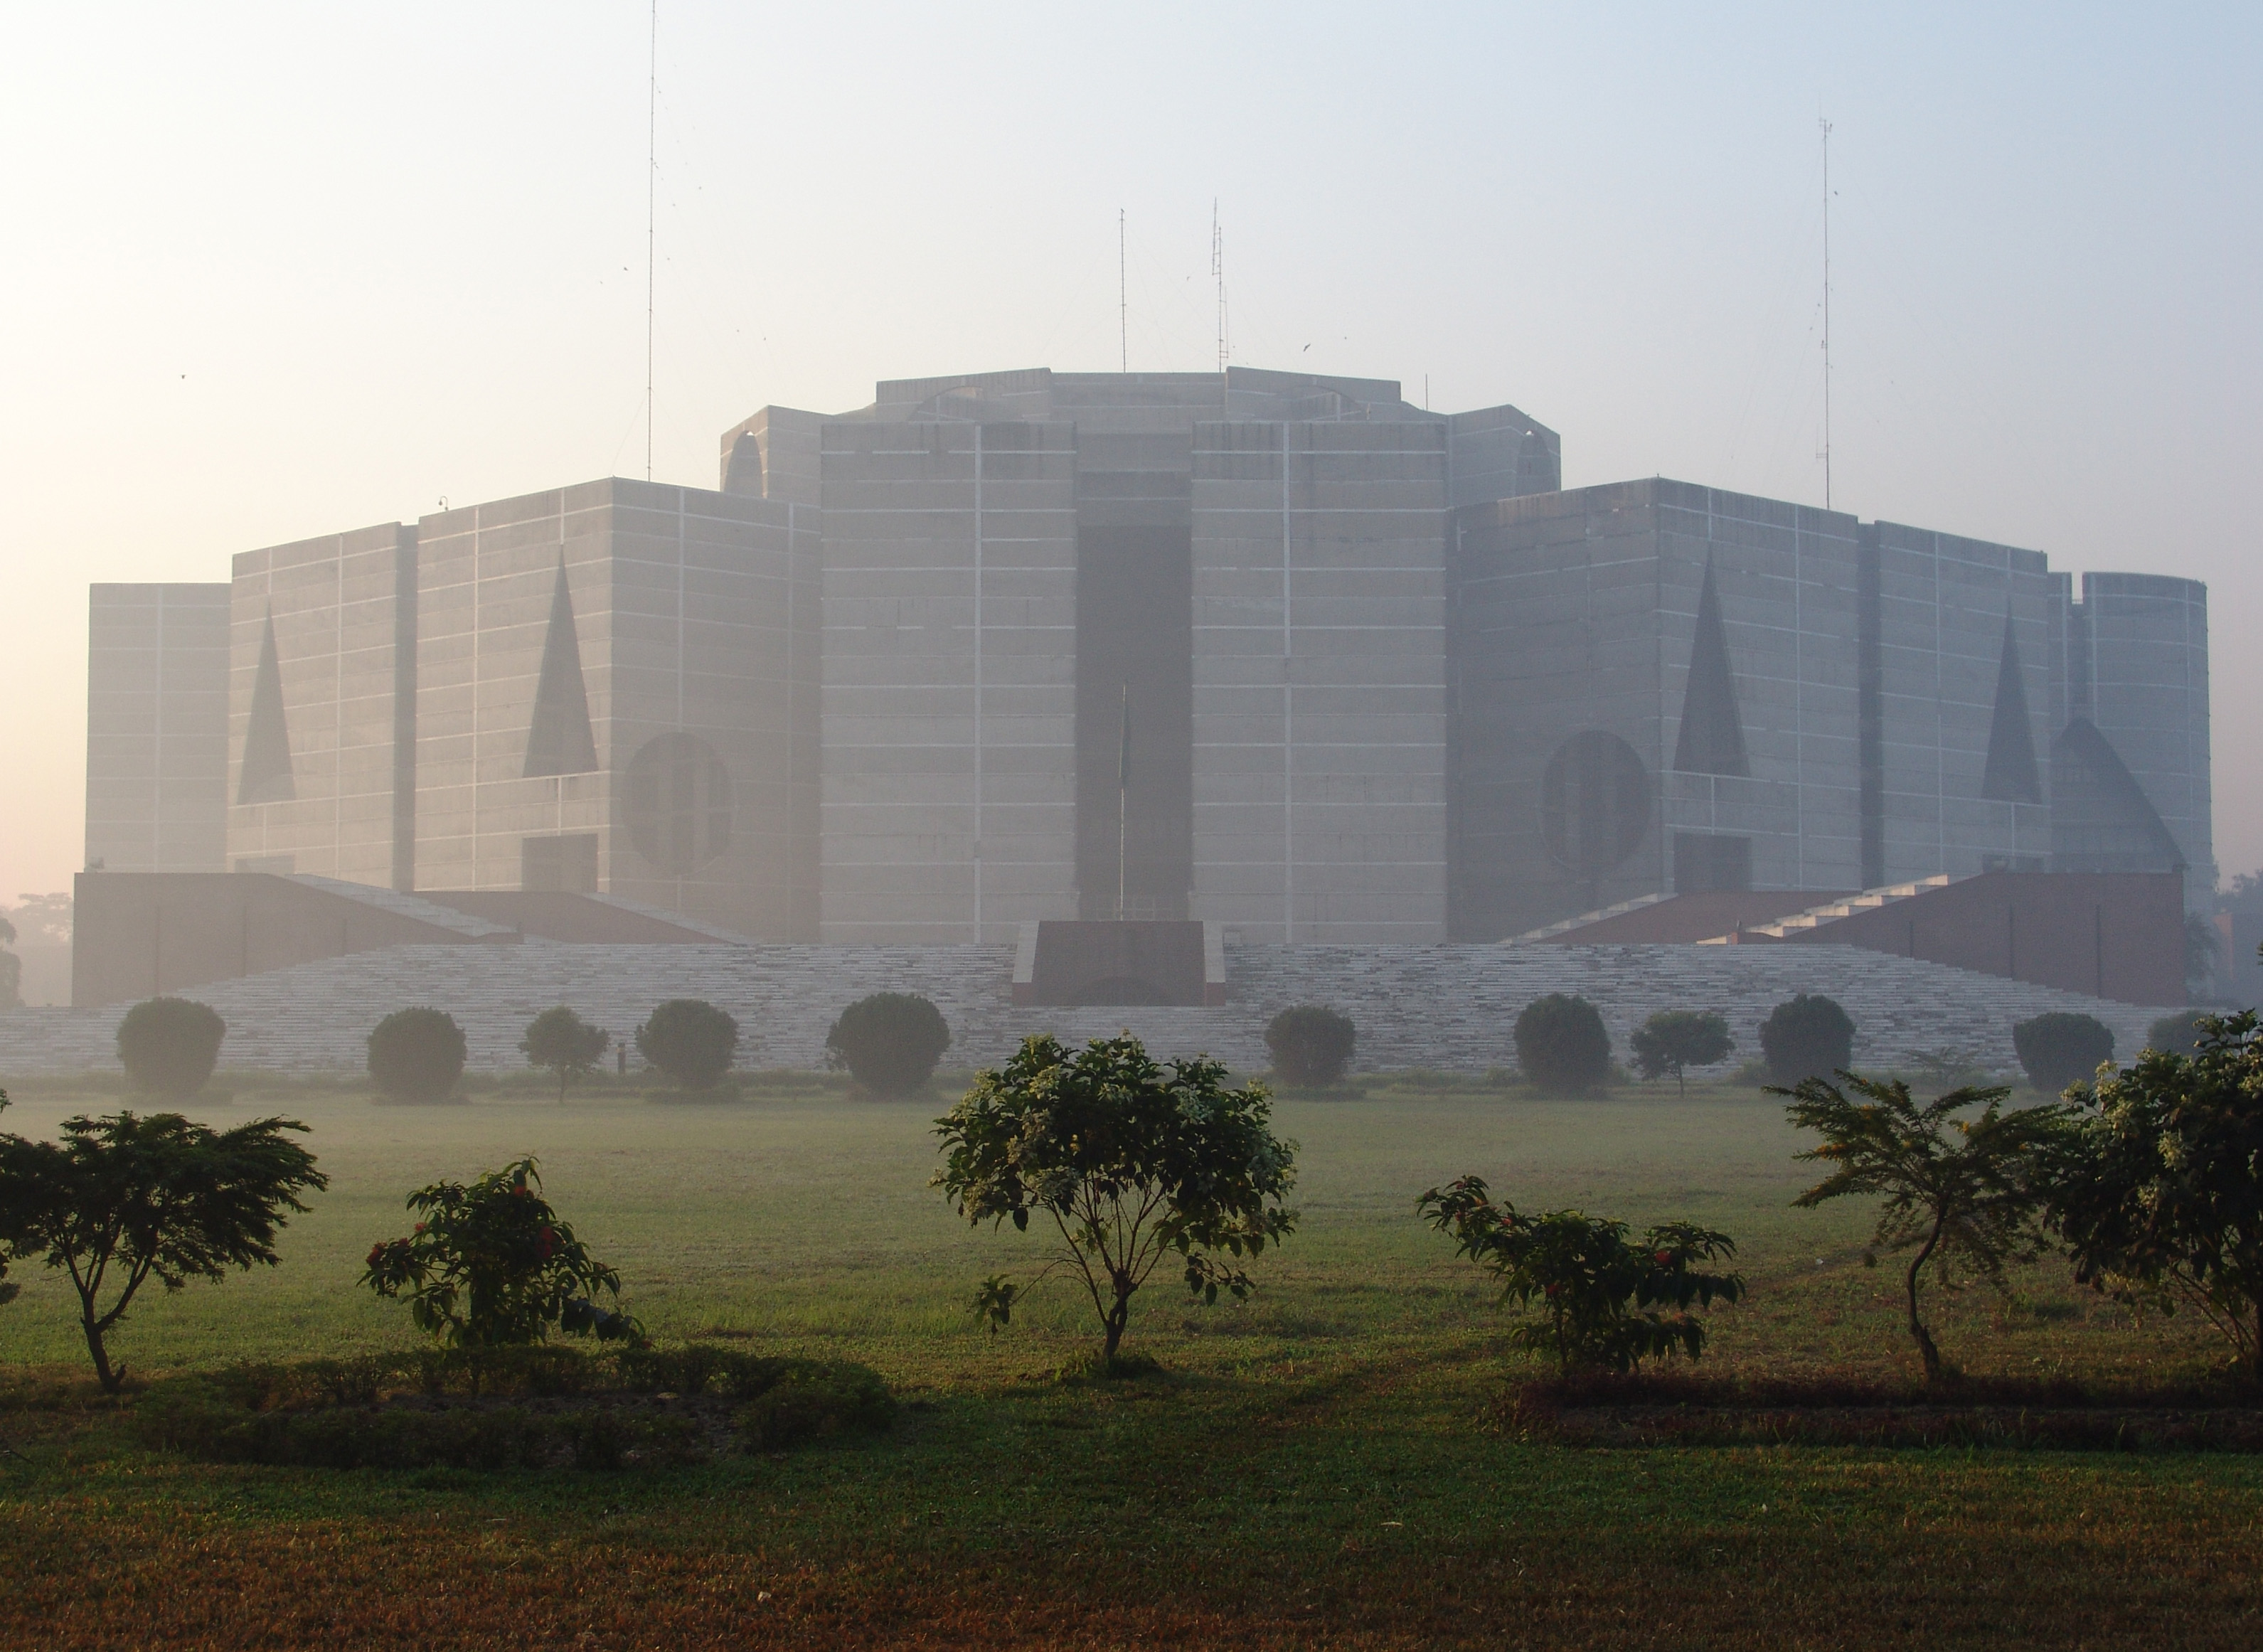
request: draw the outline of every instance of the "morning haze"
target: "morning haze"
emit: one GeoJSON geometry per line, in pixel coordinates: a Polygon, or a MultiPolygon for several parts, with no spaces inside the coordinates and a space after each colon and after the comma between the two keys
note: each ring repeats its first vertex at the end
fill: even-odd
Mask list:
{"type": "MultiPolygon", "coordinates": [[[[2188,13],[2173,31],[2100,11],[2057,14],[2050,31],[1953,12],[1876,26],[1765,13],[1728,30],[1658,13],[1573,22],[1442,8],[1403,31],[1352,11],[1222,19],[1193,8],[1125,21],[1005,11],[960,24],[906,8],[850,25],[712,8],[661,19],[654,477],[711,485],[715,434],[763,403],[832,410],[862,405],[876,379],[1017,365],[1097,370],[1118,358],[1116,212],[1128,213],[1128,361],[1136,372],[1214,365],[1211,201],[1223,216],[1234,361],[1259,367],[1397,379],[1413,400],[1448,409],[1514,401],[1562,431],[1567,486],[1659,473],[1773,498],[1821,503],[1819,111],[1833,133],[1833,503],[2050,553],[2053,568],[2169,574],[2208,582],[2216,635],[2236,634],[2255,590],[2229,489],[2255,430],[2257,321],[2240,297],[2255,254],[2254,136],[2227,95],[2255,61],[2253,25],[2237,11],[2188,13]]],[[[3,451],[24,484],[13,537],[7,761],[20,800],[0,845],[0,890],[59,890],[81,865],[87,582],[213,580],[234,552],[644,466],[644,18],[614,8],[416,23],[277,10],[195,23],[155,9],[115,29],[68,16],[16,24],[5,105],[12,152],[40,156],[12,184],[14,336],[3,451]]],[[[2216,855],[2227,876],[2263,859],[2245,826],[2259,784],[2233,718],[2216,718],[2216,855]]],[[[2221,709],[2252,693],[2244,650],[2217,649],[2212,689],[2221,709]]]]}
{"type": "Polygon", "coordinates": [[[0,761],[0,1645],[993,1648],[2250,1647],[2263,1543],[2263,776],[2246,724],[2262,581],[2237,492],[2258,436],[2256,25],[2247,11],[1898,10],[1876,21],[1782,9],[640,5],[48,9],[0,36],[8,521],[0,761]]]}

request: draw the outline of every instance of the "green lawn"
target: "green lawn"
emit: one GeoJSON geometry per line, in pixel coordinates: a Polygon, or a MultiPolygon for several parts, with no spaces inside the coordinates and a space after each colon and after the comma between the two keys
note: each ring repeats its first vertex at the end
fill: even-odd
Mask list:
{"type": "MultiPolygon", "coordinates": [[[[1612,1100],[1551,1102],[1473,1088],[1372,1083],[1359,1099],[1283,1100],[1276,1124],[1300,1143],[1299,1233],[1259,1263],[1256,1300],[1203,1310],[1167,1279],[1142,1294],[1127,1344],[1166,1365],[1163,1379],[1057,1386],[1045,1374],[1090,1343],[1089,1309],[1057,1286],[994,1338],[965,1310],[977,1279],[1035,1266],[1037,1237],[970,1231],[927,1186],[942,1095],[916,1105],[852,1100],[824,1084],[779,1082],[723,1104],[490,1092],[470,1107],[381,1107],[343,1087],[244,1091],[213,1117],[279,1110],[305,1119],[332,1187],[283,1235],[283,1266],[138,1305],[113,1347],[136,1372],[410,1343],[405,1311],[354,1288],[369,1244],[403,1230],[408,1187],[534,1154],[553,1202],[623,1274],[627,1305],[663,1338],[724,1332],[755,1348],[858,1359],[882,1371],[909,1405],[886,1439],[683,1469],[499,1477],[215,1468],[141,1453],[88,1392],[65,1292],[33,1266],[0,1327],[17,1405],[0,1416],[0,1537],[27,1583],[0,1606],[0,1642],[97,1646],[1379,1645],[2226,1645],[2252,1640],[2263,1593],[2263,1465],[2245,1456],[1768,1448],[1576,1449],[1511,1438],[1486,1421],[1516,1359],[1477,1275],[1412,1215],[1416,1194],[1467,1171],[1524,1206],[1575,1205],[1640,1223],[1686,1216],[1738,1236],[1752,1295],[1713,1315],[1709,1367],[1907,1374],[1893,1271],[1863,1267],[1864,1212],[1790,1210],[1804,1172],[1777,1101],[1749,1092],[1629,1091],[1612,1100]]],[[[2010,1302],[1977,1291],[1939,1315],[1943,1351],[1974,1373],[2194,1378],[2215,1356],[2190,1322],[2135,1324],[2048,1265],[2021,1273],[2010,1302]]],[[[21,1091],[0,1128],[43,1136],[68,1114],[115,1104],[41,1085],[21,1091]]]]}

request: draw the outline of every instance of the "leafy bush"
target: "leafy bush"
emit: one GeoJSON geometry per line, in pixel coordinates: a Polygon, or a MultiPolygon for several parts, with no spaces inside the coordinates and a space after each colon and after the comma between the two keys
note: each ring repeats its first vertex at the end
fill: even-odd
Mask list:
{"type": "Polygon", "coordinates": [[[1630,1047],[1639,1073],[1647,1081],[1670,1074],[1677,1079],[1678,1091],[1686,1094],[1685,1070],[1688,1067],[1710,1065],[1724,1058],[1736,1047],[1724,1019],[1717,1014],[1685,1011],[1661,1011],[1651,1016],[1630,1036],[1630,1047]]]}
{"type": "MultiPolygon", "coordinates": [[[[1190,1293],[1213,1303],[1221,1287],[1240,1301],[1254,1288],[1239,1261],[1284,1239],[1297,1217],[1283,1203],[1294,1179],[1295,1146],[1270,1133],[1269,1104],[1260,1086],[1227,1089],[1224,1065],[1203,1057],[1158,1064],[1132,1035],[1097,1040],[1074,1054],[1049,1035],[1030,1037],[1003,1069],[983,1071],[953,1111],[936,1122],[947,1158],[932,1181],[971,1223],[1052,1220],[1059,1244],[1037,1278],[1059,1268],[1082,1284],[1103,1324],[1104,1358],[1117,1356],[1132,1296],[1167,1256],[1179,1266],[1190,1293]]],[[[974,1309],[1003,1327],[1024,1288],[994,1274],[978,1288],[974,1309]]]]}
{"type": "Polygon", "coordinates": [[[1341,1080],[1355,1051],[1356,1034],[1352,1019],[1332,1008],[1317,1005],[1300,1005],[1282,1010],[1269,1024],[1264,1036],[1275,1073],[1286,1083],[1301,1086],[1330,1085],[1341,1080]]]}
{"type": "MultiPolygon", "coordinates": [[[[4,1239],[0,1239],[0,1306],[12,1301],[19,1293],[19,1286],[7,1280],[9,1249],[4,1239]]],[[[0,1111],[4,1111],[10,1104],[5,1090],[0,1090],[0,1111]]],[[[12,929],[9,936],[12,940],[12,929]]]]}
{"type": "Polygon", "coordinates": [[[597,1069],[611,1042],[611,1033],[585,1022],[572,1007],[559,1006],[539,1014],[529,1025],[518,1046],[531,1066],[549,1071],[558,1079],[560,1101],[562,1106],[569,1082],[597,1069]]]}
{"type": "Polygon", "coordinates": [[[699,1344],[672,1349],[628,1348],[618,1357],[615,1388],[600,1382],[605,1366],[567,1347],[490,1349],[479,1357],[490,1399],[467,1404],[444,1397],[479,1389],[462,1352],[291,1362],[247,1362],[155,1383],[136,1405],[134,1424],[145,1444],[210,1461],[344,1468],[462,1467],[493,1471],[572,1464],[579,1468],[618,1469],[633,1456],[645,1462],[684,1461],[703,1453],[702,1416],[719,1423],[726,1404],[741,1443],[748,1451],[775,1451],[805,1441],[888,1429],[897,1407],[883,1379],[861,1364],[767,1357],[699,1344]],[[525,1406],[492,1396],[580,1396],[579,1405],[525,1406]],[[692,1401],[694,1415],[652,1410],[640,1396],[692,1401]],[[403,1383],[426,1398],[400,1398],[403,1383]]]}
{"type": "Polygon", "coordinates": [[[887,992],[870,995],[849,1006],[833,1023],[826,1040],[830,1061],[845,1066],[860,1086],[878,1095],[900,1095],[914,1092],[927,1082],[952,1039],[945,1020],[932,1001],[917,994],[887,992]]]}
{"type": "Polygon", "coordinates": [[[896,1404],[881,1377],[868,1368],[850,1362],[777,1361],[787,1368],[734,1414],[734,1421],[748,1450],[772,1451],[807,1441],[851,1433],[884,1432],[893,1424],[896,1404]]]}
{"type": "Polygon", "coordinates": [[[663,1002],[635,1030],[634,1042],[640,1057],[688,1090],[705,1090],[713,1087],[732,1065],[739,1041],[738,1023],[727,1013],[704,1000],[680,999],[663,1002]]]}
{"type": "Polygon", "coordinates": [[[1598,1011],[1585,998],[1553,992],[1533,1001],[1519,1014],[1513,1032],[1519,1065],[1530,1083],[1549,1093],[1579,1094],[1592,1093],[1608,1082],[1610,1064],[1610,1042],[1598,1011]]]}
{"type": "Polygon", "coordinates": [[[2101,1064],[2112,1061],[2115,1040],[2110,1030],[2092,1016],[2079,1014],[2053,1011],[2021,1022],[2014,1028],[2014,1050],[2024,1071],[2035,1088],[2055,1095],[2075,1083],[2092,1078],[2101,1064]]]}
{"type": "MultiPolygon", "coordinates": [[[[2197,1054],[2207,1022],[2213,1018],[2208,1011],[2183,1010],[2160,1017],[2150,1023],[2145,1047],[2164,1052],[2190,1057],[2197,1054]]],[[[2086,1078],[2092,1075],[2086,1071],[2081,1077],[2086,1078]]]]}
{"type": "Polygon", "coordinates": [[[431,1103],[451,1095],[462,1074],[467,1051],[464,1033],[450,1014],[427,1006],[398,1010],[384,1018],[367,1037],[367,1069],[380,1090],[394,1100],[431,1103]]]}
{"type": "Polygon", "coordinates": [[[2207,1021],[2194,1057],[2148,1048],[2132,1066],[2096,1084],[2094,1110],[2081,1122],[2080,1151],[2071,1154],[2053,1190],[2051,1223],[2074,1256],[2078,1279],[2122,1298],[2198,1310],[2223,1337],[2237,1373],[2249,1383],[2263,1381],[2263,1039],[2252,1011],[2207,1021]]]}
{"type": "Polygon", "coordinates": [[[192,1096],[211,1078],[226,1032],[224,1019],[204,1004],[177,998],[158,997],[134,1005],[120,1022],[115,1038],[119,1058],[134,1087],[144,1093],[182,1101],[192,1096]]]}
{"type": "Polygon", "coordinates": [[[334,1468],[409,1468],[450,1465],[490,1471],[539,1466],[549,1460],[560,1443],[556,1422],[515,1406],[426,1410],[330,1406],[287,1410],[248,1409],[227,1384],[204,1376],[171,1378],[153,1385],[134,1407],[134,1426],[146,1444],[203,1460],[334,1468]]]}
{"type": "Polygon", "coordinates": [[[1734,1257],[1735,1244],[1727,1235],[1678,1222],[1648,1229],[1639,1244],[1630,1243],[1628,1225],[1569,1209],[1527,1216],[1506,1201],[1495,1205],[1483,1179],[1467,1175],[1443,1189],[1433,1187],[1418,1200],[1418,1209],[1435,1229],[1457,1237],[1457,1249],[1500,1280],[1503,1302],[1529,1309],[1537,1298],[1543,1318],[1511,1331],[1514,1345],[1554,1356],[1560,1373],[1593,1368],[1630,1373],[1648,1358],[1699,1357],[1706,1333],[1688,1307],[1739,1300],[1745,1288],[1741,1274],[1698,1272],[1694,1264],[1734,1257]]]}
{"type": "Polygon", "coordinates": [[[540,1343],[553,1328],[604,1340],[642,1340],[641,1327],[632,1317],[598,1306],[591,1298],[600,1289],[617,1299],[619,1278],[614,1270],[597,1260],[540,1194],[535,1161],[527,1158],[465,1184],[438,1182],[408,1194],[408,1208],[424,1216],[409,1237],[378,1243],[369,1252],[361,1282],[387,1299],[407,1299],[416,1324],[450,1347],[468,1350],[540,1343]]]}
{"type": "Polygon", "coordinates": [[[879,1374],[859,1364],[760,1355],[696,1342],[681,1347],[631,1349],[619,1353],[616,1362],[622,1386],[631,1391],[693,1396],[712,1393],[748,1403],[736,1416],[750,1449],[771,1449],[802,1439],[887,1428],[893,1421],[896,1404],[879,1374]]]}
{"type": "Polygon", "coordinates": [[[1761,1027],[1759,1035],[1768,1078],[1775,1086],[1792,1086],[1809,1078],[1826,1078],[1851,1066],[1855,1026],[1840,1004],[1826,997],[1802,992],[1776,1006],[1761,1027]]]}

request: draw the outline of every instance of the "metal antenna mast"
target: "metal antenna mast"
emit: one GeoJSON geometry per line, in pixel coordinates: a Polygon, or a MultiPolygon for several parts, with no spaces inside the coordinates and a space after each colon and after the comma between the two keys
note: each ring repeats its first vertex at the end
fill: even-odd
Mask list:
{"type": "Polygon", "coordinates": [[[1830,267],[1830,226],[1829,139],[1833,127],[1827,119],[1819,118],[1823,164],[1823,291],[1822,294],[1823,412],[1823,458],[1826,488],[1826,509],[1832,509],[1832,434],[1831,414],[1830,307],[1831,292],[1830,267]]]}
{"type": "Polygon", "coordinates": [[[1128,372],[1128,321],[1127,317],[1125,245],[1125,211],[1119,206],[1119,328],[1120,354],[1119,371],[1128,372]]]}
{"type": "Polygon", "coordinates": [[[1214,197],[1211,252],[1211,271],[1216,289],[1218,360],[1220,375],[1225,375],[1228,361],[1227,313],[1225,290],[1223,278],[1222,233],[1217,200],[1214,197]]]}
{"type": "Polygon", "coordinates": [[[647,274],[647,480],[650,482],[653,477],[654,256],[656,213],[656,60],[657,0],[651,0],[648,48],[647,274]]]}

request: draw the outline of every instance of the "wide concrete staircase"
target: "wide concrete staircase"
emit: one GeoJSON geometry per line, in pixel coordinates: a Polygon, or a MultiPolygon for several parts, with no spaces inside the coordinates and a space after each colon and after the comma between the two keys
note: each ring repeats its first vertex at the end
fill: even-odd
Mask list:
{"type": "MultiPolygon", "coordinates": [[[[1775,1004],[1800,991],[1826,994],[1843,1004],[1858,1027],[1857,1060],[1869,1066],[1904,1066],[1927,1054],[1951,1054],[2012,1071],[2012,1025],[2050,1009],[2092,1014],[2113,1029],[2122,1056],[2141,1048],[2147,1022],[2162,1013],[1857,948],[1840,946],[1232,946],[1227,949],[1228,1002],[1214,1008],[1017,1008],[1011,1003],[1012,948],[776,945],[568,945],[531,939],[513,947],[416,945],[371,951],[213,985],[194,993],[228,1021],[223,1067],[310,1071],[359,1071],[370,1028],[391,1009],[424,1004],[448,1010],[466,1029],[473,1068],[502,1071],[524,1065],[516,1043],[536,1013],[565,1003],[623,1038],[664,999],[690,996],[719,1004],[741,1022],[741,1066],[812,1069],[824,1065],[826,1032],[843,1006],[873,991],[919,992],[937,1003],[954,1033],[948,1065],[994,1064],[1025,1035],[1045,1029],[1077,1041],[1129,1028],[1162,1055],[1211,1054],[1245,1071],[1267,1065],[1262,1031],[1273,1014],[1297,1002],[1330,1003],[1351,1014],[1358,1028],[1357,1069],[1476,1071],[1514,1064],[1511,1027],[1523,1006],[1547,992],[1576,992],[1597,1005],[1623,1058],[1630,1030],[1657,1009],[1688,1008],[1723,1013],[1739,1043],[1731,1064],[1758,1057],[1757,1027],[1775,1004]]],[[[119,1006],[0,1013],[0,1076],[114,1069],[119,1006]]]]}
{"type": "MultiPolygon", "coordinates": [[[[1775,920],[1746,926],[1740,934],[1781,941],[1790,935],[1808,934],[1839,920],[1896,904],[1963,880],[1944,873],[1904,884],[1882,887],[1813,906],[1775,920]]],[[[1739,936],[1733,934],[1705,939],[1695,944],[1711,946],[1735,945],[1739,936]]]]}

